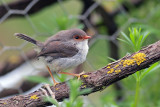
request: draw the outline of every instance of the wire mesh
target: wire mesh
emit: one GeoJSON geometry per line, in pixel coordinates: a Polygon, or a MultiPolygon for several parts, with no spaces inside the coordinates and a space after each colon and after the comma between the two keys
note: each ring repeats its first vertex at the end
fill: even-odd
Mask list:
{"type": "MultiPolygon", "coordinates": [[[[3,0],[0,0],[1,8],[3,7],[4,10],[6,10],[6,13],[0,17],[0,25],[2,29],[0,29],[1,34],[0,47],[0,53],[1,63],[0,67],[5,70],[13,65],[16,68],[8,70],[8,73],[4,74],[1,74],[0,81],[0,91],[1,89],[0,96],[6,97],[12,94],[6,95],[2,93],[5,92],[12,91],[12,93],[16,93],[23,94],[26,90],[21,89],[22,85],[25,80],[24,77],[30,75],[36,75],[40,73],[40,71],[44,71],[44,66],[36,66],[41,64],[41,62],[33,61],[33,57],[28,58],[26,51],[30,51],[33,47],[26,42],[17,39],[13,39],[13,34],[17,32],[21,32],[26,31],[24,32],[29,32],[33,38],[42,38],[41,40],[45,39],[51,33],[44,32],[40,30],[37,26],[42,25],[43,19],[39,22],[34,19],[34,15],[39,14],[38,11],[32,15],[30,13],[33,7],[37,5],[41,0],[31,0],[28,4],[24,9],[16,9],[11,8],[9,4],[16,2],[15,4],[22,1],[15,1],[7,2],[3,0]],[[25,20],[25,23],[17,22],[21,25],[14,25],[10,21],[16,19],[22,20],[21,19],[25,20]],[[15,64],[21,59],[25,60],[18,65],[15,64]],[[6,24],[8,22],[8,26],[12,26],[6,30],[6,24]],[[4,68],[3,68],[4,64],[12,63],[4,68]],[[10,43],[8,42],[18,41],[18,43],[10,43]],[[11,29],[13,29],[10,33],[6,32],[11,29]],[[9,35],[4,40],[2,39],[7,35],[9,35]],[[16,27],[16,32],[13,31],[16,27]],[[31,33],[29,30],[32,28],[31,33]],[[43,34],[46,37],[42,37],[43,34]],[[25,30],[29,28],[30,29],[25,31],[25,30]],[[20,30],[23,28],[24,30],[20,30]]],[[[70,20],[74,19],[85,27],[86,27],[85,31],[92,34],[93,38],[89,42],[91,49],[94,47],[97,42],[103,40],[108,42],[112,42],[114,44],[119,48],[119,44],[116,39],[119,37],[121,31],[125,31],[128,27],[134,23],[142,23],[146,24],[159,10],[159,3],[153,9],[147,13],[145,17],[141,18],[129,14],[129,13],[122,4],[124,3],[117,0],[100,0],[90,1],[92,6],[88,7],[83,13],[85,0],[77,1],[71,0],[68,1],[64,0],[58,0],[49,7],[57,7],[59,11],[64,15],[60,17],[66,17],[70,20]],[[101,7],[106,7],[102,9],[104,9],[106,13],[110,19],[106,19],[106,23],[109,23],[108,20],[117,18],[115,14],[120,14],[124,16],[125,20],[123,24],[119,26],[117,21],[116,23],[117,29],[111,33],[103,33],[99,30],[98,25],[98,21],[104,16],[97,10],[101,7]],[[67,2],[74,4],[73,8],[68,6],[72,6],[67,4],[67,2]],[[106,4],[112,4],[112,7],[110,7],[106,4]],[[75,14],[75,10],[79,12],[75,14]],[[115,6],[114,10],[111,8],[115,6]],[[76,10],[76,8],[80,8],[78,9],[76,10]],[[80,5],[80,7],[77,6],[80,5]]],[[[97,67],[92,61],[90,56],[86,62],[84,66],[87,66],[91,70],[96,70],[99,66],[97,67]]],[[[46,17],[52,16],[56,16],[58,12],[56,14],[54,13],[51,14],[53,8],[48,8],[51,12],[46,17]]],[[[109,30],[109,26],[112,27],[112,25],[108,25],[105,30],[109,30]]],[[[93,58],[94,50],[91,50],[91,55],[93,58]]],[[[131,0],[132,4],[133,6],[135,2],[131,0]]],[[[78,24],[77,24],[72,27],[78,27],[78,24]]],[[[110,50],[106,50],[108,55],[110,50]]],[[[102,45],[107,45],[102,42],[102,45]]],[[[33,56],[36,54],[33,52],[33,56]]],[[[142,0],[138,0],[137,3],[140,1],[142,0]]],[[[43,11],[43,7],[41,11],[39,12],[43,11]]],[[[53,31],[55,33],[54,28],[53,31]]],[[[107,59],[106,57],[103,59],[107,59]]],[[[103,64],[99,65],[102,66],[103,64]]],[[[46,19],[49,20],[51,19],[46,19]]]]}

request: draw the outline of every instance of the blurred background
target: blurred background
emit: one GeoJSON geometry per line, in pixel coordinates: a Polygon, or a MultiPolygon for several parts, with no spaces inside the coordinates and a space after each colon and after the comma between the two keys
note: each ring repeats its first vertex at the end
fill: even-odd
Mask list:
{"type": "MultiPolygon", "coordinates": [[[[43,41],[57,32],[61,30],[76,28],[80,28],[87,32],[87,34],[92,36],[92,38],[89,42],[90,50],[86,62],[71,70],[69,72],[79,73],[83,71],[88,72],[94,71],[103,67],[109,63],[135,51],[129,46],[116,38],[123,39],[125,38],[120,33],[123,32],[129,36],[129,28],[141,28],[143,32],[150,32],[143,45],[146,46],[159,40],[160,38],[160,0],[0,0],[0,98],[3,99],[14,95],[25,94],[32,92],[41,87],[42,84],[48,82],[47,79],[50,79],[49,75],[43,63],[37,60],[33,45],[22,40],[18,39],[14,36],[14,33],[23,33],[40,41],[43,41]]],[[[132,75],[108,87],[105,90],[88,95],[90,96],[81,97],[83,101],[83,106],[98,107],[122,107],[126,106],[151,107],[160,107],[160,80],[159,76],[160,74],[159,69],[153,69],[139,82],[139,90],[137,98],[136,97],[137,81],[134,75],[132,75]]],[[[54,74],[57,81],[61,82],[74,77],[69,77],[64,75],[60,75],[54,74]]],[[[157,63],[156,67],[158,68],[159,64],[157,63]]]]}

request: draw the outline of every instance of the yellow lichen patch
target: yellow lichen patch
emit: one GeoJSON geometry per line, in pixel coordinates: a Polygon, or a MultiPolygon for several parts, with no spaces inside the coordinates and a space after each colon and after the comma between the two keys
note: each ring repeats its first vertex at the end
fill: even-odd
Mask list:
{"type": "Polygon", "coordinates": [[[110,64],[109,65],[108,63],[107,68],[112,68],[110,66],[112,65],[110,64]]]}
{"type": "Polygon", "coordinates": [[[146,55],[143,53],[139,53],[135,54],[132,58],[136,61],[137,65],[139,65],[147,59],[145,59],[146,55]]]}
{"type": "Polygon", "coordinates": [[[107,72],[108,74],[113,73],[114,69],[112,68],[113,69],[109,69],[111,70],[107,72]]]}
{"type": "Polygon", "coordinates": [[[90,75],[83,75],[83,78],[86,78],[90,75]]]}
{"type": "Polygon", "coordinates": [[[59,88],[56,88],[56,90],[59,90],[59,88]]]}
{"type": "Polygon", "coordinates": [[[120,63],[124,62],[124,60],[121,60],[120,63]]]}
{"type": "Polygon", "coordinates": [[[7,104],[5,101],[3,104],[7,104]]]}
{"type": "Polygon", "coordinates": [[[115,70],[116,74],[117,73],[121,72],[121,70],[115,70]]]}
{"type": "Polygon", "coordinates": [[[133,65],[135,61],[134,59],[127,59],[129,60],[124,60],[123,65],[124,68],[126,65],[133,65]]]}
{"type": "Polygon", "coordinates": [[[107,68],[112,68],[109,66],[107,66],[107,68]]]}
{"type": "Polygon", "coordinates": [[[124,68],[126,65],[133,65],[136,61],[137,65],[139,65],[147,59],[145,59],[146,55],[143,53],[138,53],[136,54],[132,57],[134,59],[130,59],[124,60],[123,65],[124,68]]]}
{"type": "Polygon", "coordinates": [[[120,65],[118,63],[114,68],[116,68],[120,65]]]}
{"type": "Polygon", "coordinates": [[[125,60],[119,60],[121,61],[117,64],[121,65],[124,61],[125,60]]]}
{"type": "Polygon", "coordinates": [[[38,95],[33,95],[29,98],[32,99],[37,99],[40,98],[36,96],[38,95]]]}

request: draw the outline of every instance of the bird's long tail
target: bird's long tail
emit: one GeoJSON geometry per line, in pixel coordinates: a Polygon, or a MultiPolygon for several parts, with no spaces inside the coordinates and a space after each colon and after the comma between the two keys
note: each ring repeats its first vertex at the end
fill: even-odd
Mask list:
{"type": "Polygon", "coordinates": [[[41,47],[43,46],[43,43],[36,40],[24,34],[19,33],[15,33],[14,35],[19,38],[25,40],[38,46],[41,47]]]}

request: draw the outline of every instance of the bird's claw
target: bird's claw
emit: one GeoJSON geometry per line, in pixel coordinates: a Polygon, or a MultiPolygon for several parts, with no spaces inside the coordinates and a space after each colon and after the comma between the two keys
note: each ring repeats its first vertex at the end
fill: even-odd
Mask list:
{"type": "Polygon", "coordinates": [[[40,89],[45,94],[45,96],[47,96],[48,97],[49,95],[47,94],[47,91],[48,91],[51,97],[56,100],[55,98],[55,93],[51,89],[49,84],[44,84],[44,86],[41,88],[40,89]],[[45,90],[45,89],[47,89],[45,90]],[[47,90],[47,91],[46,91],[47,90]]]}
{"type": "Polygon", "coordinates": [[[54,82],[54,87],[59,84],[57,81],[55,84],[54,82]]]}
{"type": "Polygon", "coordinates": [[[81,74],[82,76],[85,72],[84,71],[82,72],[79,74],[78,74],[77,78],[78,76],[78,80],[80,80],[81,74]]]}

